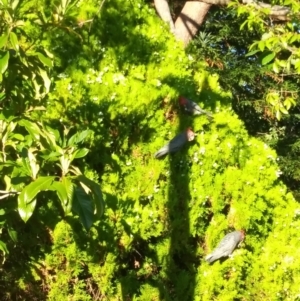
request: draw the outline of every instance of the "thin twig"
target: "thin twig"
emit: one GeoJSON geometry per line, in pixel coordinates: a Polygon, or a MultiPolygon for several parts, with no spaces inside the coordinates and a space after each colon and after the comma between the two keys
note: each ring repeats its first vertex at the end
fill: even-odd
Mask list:
{"type": "Polygon", "coordinates": [[[103,0],[100,5],[98,10],[94,17],[92,18],[90,23],[89,32],[90,34],[91,27],[93,22],[95,18],[99,13],[101,11],[102,7],[104,4],[105,0],[103,0]]]}

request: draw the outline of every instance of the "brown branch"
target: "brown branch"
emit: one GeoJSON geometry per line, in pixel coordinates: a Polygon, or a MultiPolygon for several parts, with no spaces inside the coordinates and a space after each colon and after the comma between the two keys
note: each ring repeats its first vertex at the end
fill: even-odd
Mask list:
{"type": "Polygon", "coordinates": [[[169,24],[171,32],[173,32],[174,34],[175,29],[174,24],[170,11],[169,6],[167,0],[154,0],[154,4],[157,11],[159,15],[162,20],[169,24]]]}
{"type": "Polygon", "coordinates": [[[205,17],[211,6],[212,5],[195,1],[187,1],[184,6],[180,14],[176,20],[175,25],[175,35],[177,39],[183,41],[185,47],[196,34],[198,32],[199,28],[204,21],[205,17]]]}
{"type": "MultiPolygon", "coordinates": [[[[189,42],[196,34],[204,21],[206,15],[212,4],[213,5],[228,5],[230,2],[230,0],[202,0],[186,1],[184,6],[174,25],[174,24],[169,7],[168,0],[154,0],[154,4],[157,11],[162,20],[168,23],[171,31],[175,36],[179,40],[183,41],[185,47],[189,42]]],[[[270,9],[269,15],[272,20],[277,21],[289,21],[289,15],[291,12],[290,8],[282,6],[276,5],[272,6],[272,5],[261,2],[254,0],[241,0],[243,4],[248,5],[254,7],[258,9],[270,9]]]]}
{"type": "MultiPolygon", "coordinates": [[[[253,0],[242,0],[243,5],[244,4],[253,6],[257,8],[261,8],[266,9],[264,8],[270,9],[270,17],[275,20],[285,21],[289,20],[288,15],[291,11],[290,8],[284,6],[274,5],[274,6],[259,1],[253,0]]],[[[230,0],[195,0],[204,3],[215,5],[228,5],[230,2],[230,0]]]]}

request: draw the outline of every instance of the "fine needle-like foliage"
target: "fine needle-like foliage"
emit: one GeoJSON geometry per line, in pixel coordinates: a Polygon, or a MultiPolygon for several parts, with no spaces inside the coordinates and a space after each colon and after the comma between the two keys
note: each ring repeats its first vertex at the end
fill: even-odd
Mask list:
{"type": "MultiPolygon", "coordinates": [[[[65,216],[61,221],[60,208],[51,188],[48,199],[44,198],[25,226],[17,219],[13,226],[22,235],[13,242],[5,236],[10,253],[4,264],[0,294],[3,300],[17,299],[28,300],[173,300],[297,300],[300,291],[298,284],[300,260],[297,252],[300,246],[298,235],[300,207],[278,178],[280,174],[275,151],[262,142],[250,137],[230,105],[230,94],[220,88],[218,76],[204,71],[204,64],[185,54],[182,46],[165,31],[154,10],[140,1],[126,1],[112,0],[105,2],[100,12],[94,1],[79,2],[72,8],[74,13],[65,26],[76,30],[76,34],[61,30],[46,36],[48,47],[54,55],[53,87],[45,99],[46,112],[34,112],[33,118],[58,126],[72,127],[79,133],[67,139],[59,138],[37,141],[43,164],[50,157],[57,161],[63,180],[54,185],[64,210],[69,207],[64,201],[65,191],[59,192],[62,183],[67,188],[72,180],[76,194],[73,202],[75,214],[65,216]],[[225,258],[210,265],[204,260],[225,234],[235,229],[245,229],[246,237],[230,258],[225,258]],[[188,143],[178,152],[159,160],[154,158],[154,153],[179,133],[190,126],[197,135],[194,141],[188,143]],[[204,116],[189,116],[179,109],[177,100],[179,95],[191,98],[204,109],[213,113],[213,122],[204,116]],[[83,210],[93,216],[103,211],[102,203],[94,200],[102,194],[106,205],[102,219],[93,219],[94,225],[79,214],[83,210]],[[80,133],[88,133],[84,147],[76,150],[73,145],[84,141],[80,133]],[[84,157],[84,161],[70,171],[72,159],[84,157]],[[82,208],[92,200],[99,206],[88,210],[82,208]],[[84,224],[90,229],[88,233],[81,229],[77,215],[84,224]],[[101,192],[97,187],[90,179],[100,182],[101,192]],[[79,198],[85,200],[80,207],[76,202],[79,198]],[[57,154],[50,154],[51,147],[55,147],[57,154]],[[90,192],[95,198],[86,199],[90,192]],[[45,142],[51,145],[42,148],[45,142]]],[[[52,176],[45,173],[45,182],[52,176]]]]}

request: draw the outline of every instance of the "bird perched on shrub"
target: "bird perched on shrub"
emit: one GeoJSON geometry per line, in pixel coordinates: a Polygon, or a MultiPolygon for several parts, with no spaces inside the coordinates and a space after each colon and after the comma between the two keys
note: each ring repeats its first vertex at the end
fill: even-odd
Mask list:
{"type": "Polygon", "coordinates": [[[154,154],[155,158],[159,158],[167,154],[168,153],[172,153],[176,152],[182,148],[186,143],[186,142],[194,140],[195,134],[190,127],[188,129],[174,137],[169,143],[164,146],[158,151],[154,154]]]}
{"type": "Polygon", "coordinates": [[[205,114],[211,121],[213,118],[212,114],[204,110],[196,103],[182,96],[179,96],[178,100],[181,107],[184,108],[185,112],[186,112],[193,115],[201,115],[205,114]]]}
{"type": "Polygon", "coordinates": [[[228,234],[222,239],[218,246],[214,249],[212,253],[206,256],[205,260],[211,263],[220,258],[223,257],[229,256],[240,242],[244,239],[246,233],[242,230],[238,231],[235,231],[228,234]]]}

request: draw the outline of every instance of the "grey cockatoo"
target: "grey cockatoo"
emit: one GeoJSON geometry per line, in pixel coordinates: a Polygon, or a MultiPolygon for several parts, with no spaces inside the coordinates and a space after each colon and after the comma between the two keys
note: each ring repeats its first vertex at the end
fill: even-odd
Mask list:
{"type": "Polygon", "coordinates": [[[213,252],[206,256],[204,259],[210,263],[214,262],[214,261],[220,259],[218,258],[229,256],[240,242],[244,239],[246,233],[242,230],[238,231],[235,231],[228,234],[223,238],[219,244],[213,251],[213,252]]]}
{"type": "Polygon", "coordinates": [[[211,121],[213,118],[213,117],[211,113],[204,110],[196,103],[182,96],[179,96],[178,101],[180,106],[183,107],[186,112],[193,115],[201,115],[205,114],[211,121]]]}
{"type": "Polygon", "coordinates": [[[167,154],[168,153],[172,153],[176,152],[182,148],[188,141],[190,141],[194,140],[195,134],[190,127],[188,129],[174,137],[171,141],[164,146],[158,151],[154,154],[155,158],[159,158],[167,154]]]}

